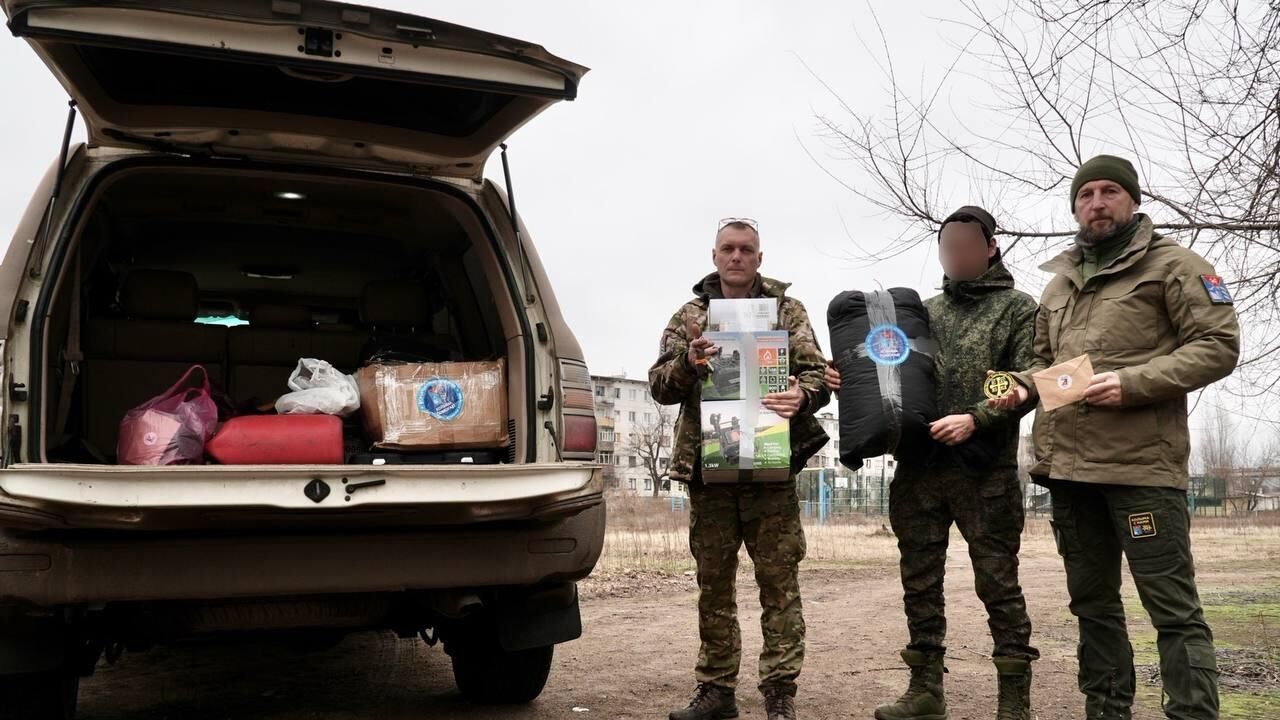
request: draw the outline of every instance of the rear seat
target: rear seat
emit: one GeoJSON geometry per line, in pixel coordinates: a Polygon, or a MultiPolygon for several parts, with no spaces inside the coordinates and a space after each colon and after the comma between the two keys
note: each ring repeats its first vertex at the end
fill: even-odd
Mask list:
{"type": "Polygon", "coordinates": [[[250,325],[231,328],[228,349],[231,372],[232,397],[237,406],[273,404],[278,397],[288,391],[287,380],[301,358],[317,358],[328,362],[344,372],[352,373],[361,362],[361,351],[368,338],[367,333],[317,330],[308,310],[301,306],[262,305],[252,309],[250,325]]]}
{"type": "Polygon", "coordinates": [[[416,356],[435,362],[463,360],[456,338],[449,335],[432,334],[431,310],[425,292],[419,283],[404,281],[378,281],[367,286],[362,299],[361,319],[373,332],[366,354],[387,351],[416,356]]]}
{"type": "Polygon", "coordinates": [[[194,364],[204,365],[214,386],[225,388],[226,327],[195,324],[198,310],[198,286],[193,276],[185,273],[153,270],[134,270],[126,278],[121,297],[124,318],[91,317],[86,320],[83,336],[85,363],[82,407],[85,438],[92,448],[107,457],[114,457],[119,424],[126,412],[168,389],[194,364]]]}
{"type": "Polygon", "coordinates": [[[305,306],[262,305],[251,310],[250,325],[231,328],[196,323],[199,290],[192,274],[137,269],[127,276],[121,298],[123,318],[89,317],[84,330],[84,424],[86,441],[103,456],[114,457],[119,424],[126,412],[171,387],[192,364],[204,365],[215,387],[228,390],[237,407],[271,404],[288,390],[287,379],[301,357],[325,359],[343,372],[354,373],[372,349],[389,349],[438,361],[462,359],[455,338],[430,333],[431,312],[420,284],[406,282],[379,282],[369,285],[362,299],[361,319],[373,332],[317,328],[305,306]]]}

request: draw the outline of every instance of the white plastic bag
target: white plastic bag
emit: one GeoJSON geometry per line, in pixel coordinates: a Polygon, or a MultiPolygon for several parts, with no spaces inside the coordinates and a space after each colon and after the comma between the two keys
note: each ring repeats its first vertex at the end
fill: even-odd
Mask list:
{"type": "Polygon", "coordinates": [[[346,417],[357,411],[360,406],[359,392],[355,379],[338,371],[328,362],[312,358],[302,358],[287,383],[292,392],[277,399],[276,409],[279,414],[322,414],[346,417]]]}

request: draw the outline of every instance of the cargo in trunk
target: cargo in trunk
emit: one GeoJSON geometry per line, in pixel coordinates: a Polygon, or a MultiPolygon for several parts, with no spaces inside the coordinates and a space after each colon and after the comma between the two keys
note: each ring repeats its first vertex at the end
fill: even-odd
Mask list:
{"type": "Polygon", "coordinates": [[[355,374],[361,397],[361,417],[367,437],[374,447],[399,450],[468,449],[502,447],[508,442],[504,362],[498,360],[474,362],[379,364],[362,368],[355,374]]]}

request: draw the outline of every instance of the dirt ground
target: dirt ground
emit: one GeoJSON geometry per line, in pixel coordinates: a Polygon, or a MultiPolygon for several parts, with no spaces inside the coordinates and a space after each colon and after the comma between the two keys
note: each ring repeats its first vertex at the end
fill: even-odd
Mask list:
{"type": "MultiPolygon", "coordinates": [[[[453,685],[448,659],[440,649],[389,635],[356,635],[322,654],[300,655],[271,645],[163,649],[125,658],[82,684],[80,717],[86,720],[270,718],[276,720],[375,718],[662,718],[690,695],[697,644],[694,579],[680,569],[632,571],[606,568],[583,585],[584,637],[559,647],[547,689],[532,706],[507,709],[472,707],[461,700],[453,685]]],[[[852,562],[808,561],[801,577],[809,641],[798,704],[801,718],[870,718],[875,705],[899,694],[907,679],[896,654],[906,639],[898,581],[890,554],[852,562]]],[[[1034,705],[1040,720],[1082,718],[1082,702],[1075,688],[1075,622],[1067,613],[1062,569],[1050,543],[1039,537],[1024,550],[1022,577],[1043,659],[1035,666],[1034,705]]],[[[974,595],[972,575],[962,540],[954,539],[948,565],[949,637],[947,692],[953,720],[993,717],[994,680],[984,612],[974,595]]],[[[1280,566],[1270,544],[1251,566],[1211,560],[1200,565],[1202,594],[1242,587],[1262,587],[1268,601],[1280,583],[1280,566]]],[[[744,563],[739,595],[745,658],[738,701],[744,718],[765,718],[755,685],[759,611],[749,563],[744,563]]],[[[1158,686],[1140,681],[1142,688],[1134,716],[1140,720],[1160,718],[1158,686]]],[[[1130,618],[1141,663],[1148,658],[1145,619],[1135,605],[1130,618]]],[[[1239,709],[1224,708],[1223,718],[1277,717],[1252,701],[1239,709]]]]}

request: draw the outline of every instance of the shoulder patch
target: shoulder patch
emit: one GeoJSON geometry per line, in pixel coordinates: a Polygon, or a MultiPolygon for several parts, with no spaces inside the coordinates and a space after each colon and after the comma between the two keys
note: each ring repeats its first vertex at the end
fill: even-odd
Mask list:
{"type": "Polygon", "coordinates": [[[1200,277],[1203,286],[1211,302],[1216,305],[1220,304],[1227,305],[1233,304],[1233,300],[1225,282],[1219,275],[1201,275],[1200,277]]]}

